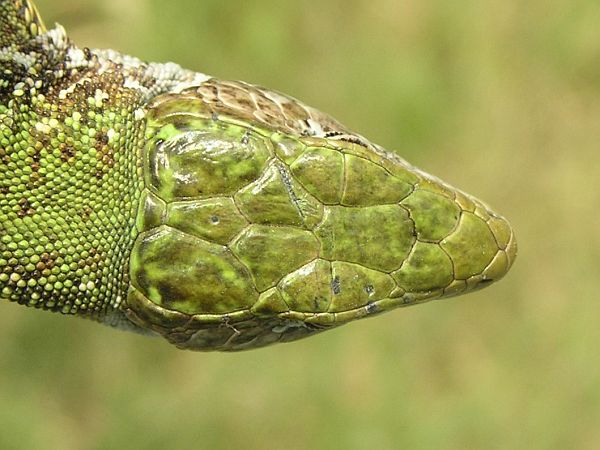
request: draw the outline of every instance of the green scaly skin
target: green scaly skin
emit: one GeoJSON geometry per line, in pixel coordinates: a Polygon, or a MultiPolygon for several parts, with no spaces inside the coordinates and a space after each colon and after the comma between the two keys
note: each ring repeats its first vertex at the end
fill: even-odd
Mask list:
{"type": "Polygon", "coordinates": [[[111,325],[164,337],[181,348],[196,350],[241,350],[289,341],[401,306],[464,293],[503,277],[516,257],[516,242],[509,224],[482,202],[445,184],[349,130],[330,117],[281,94],[245,83],[222,81],[169,64],[150,64],[112,51],[75,48],[60,26],[48,31],[29,0],[0,0],[0,298],[39,308],[90,318],[111,325]]]}

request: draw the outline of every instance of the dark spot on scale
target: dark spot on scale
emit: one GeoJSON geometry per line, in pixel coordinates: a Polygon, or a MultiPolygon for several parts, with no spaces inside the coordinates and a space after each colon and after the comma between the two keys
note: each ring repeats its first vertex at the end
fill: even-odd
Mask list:
{"type": "Polygon", "coordinates": [[[188,125],[188,119],[184,117],[179,116],[175,116],[171,121],[172,125],[178,130],[185,130],[189,128],[188,125]]]}
{"type": "Polygon", "coordinates": [[[80,211],[80,216],[84,222],[88,221],[93,211],[92,208],[88,207],[86,207],[81,210],[80,211]]]}
{"type": "Polygon", "coordinates": [[[348,135],[344,135],[340,137],[340,140],[359,145],[365,147],[369,147],[369,144],[363,140],[356,136],[348,135]]]}
{"type": "Polygon", "coordinates": [[[216,225],[220,223],[220,218],[218,216],[214,215],[210,217],[210,220],[213,225],[216,225]]]}
{"type": "Polygon", "coordinates": [[[211,119],[214,121],[218,121],[219,118],[217,113],[215,112],[214,111],[211,115],[211,119]]]}
{"type": "Polygon", "coordinates": [[[102,145],[108,145],[109,141],[109,139],[108,134],[102,131],[99,131],[96,135],[96,141],[102,145]]]}
{"type": "Polygon", "coordinates": [[[340,280],[338,276],[335,276],[332,281],[331,283],[331,287],[334,295],[340,294],[341,292],[341,287],[340,280]]]}
{"type": "Polygon", "coordinates": [[[18,201],[20,209],[17,213],[18,217],[22,218],[26,216],[31,216],[35,214],[35,210],[33,209],[31,204],[27,198],[22,198],[18,201]]]}
{"type": "Polygon", "coordinates": [[[377,304],[373,303],[368,303],[365,307],[366,311],[368,314],[372,314],[378,312],[379,308],[377,304]]]}
{"type": "Polygon", "coordinates": [[[243,136],[242,137],[241,142],[243,145],[247,145],[249,142],[250,138],[248,132],[245,132],[243,136]]]}
{"type": "Polygon", "coordinates": [[[375,290],[373,286],[374,285],[366,285],[364,289],[367,294],[371,295],[373,294],[375,290]]]}
{"type": "Polygon", "coordinates": [[[68,161],[75,156],[76,152],[74,148],[70,146],[65,143],[62,143],[59,145],[59,149],[61,153],[60,157],[63,162],[67,162],[68,161]]]}
{"type": "Polygon", "coordinates": [[[160,295],[160,300],[163,307],[169,308],[173,308],[174,304],[180,299],[185,297],[186,293],[178,289],[173,283],[162,281],[158,281],[156,284],[156,288],[160,295]]]}

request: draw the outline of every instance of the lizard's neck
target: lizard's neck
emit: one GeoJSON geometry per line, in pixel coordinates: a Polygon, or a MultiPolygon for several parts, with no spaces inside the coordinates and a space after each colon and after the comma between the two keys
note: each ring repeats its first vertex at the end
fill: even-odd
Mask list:
{"type": "Polygon", "coordinates": [[[101,317],[117,306],[124,296],[128,280],[127,259],[135,234],[135,220],[138,201],[142,188],[140,155],[144,140],[145,122],[139,111],[144,101],[142,89],[126,86],[126,74],[119,70],[119,65],[100,58],[91,51],[80,50],[70,44],[60,27],[30,41],[2,49],[4,66],[12,69],[10,74],[4,71],[0,101],[0,196],[0,298],[42,308],[101,317]]]}
{"type": "Polygon", "coordinates": [[[0,298],[42,308],[103,318],[125,299],[129,276],[127,262],[137,231],[135,226],[140,195],[144,187],[142,172],[142,153],[146,136],[145,104],[157,94],[200,84],[207,76],[186,71],[174,64],[149,64],[110,50],[79,49],[70,42],[61,26],[46,32],[32,5],[24,0],[0,1],[0,170],[0,298]]]}

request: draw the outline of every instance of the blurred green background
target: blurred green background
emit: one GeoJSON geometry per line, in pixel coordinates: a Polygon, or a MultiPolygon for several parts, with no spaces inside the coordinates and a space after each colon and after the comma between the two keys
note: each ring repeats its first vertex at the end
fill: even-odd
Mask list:
{"type": "Polygon", "coordinates": [[[483,199],[509,218],[516,229],[521,254],[504,281],[468,296],[405,309],[346,326],[303,341],[240,354],[204,354],[178,351],[163,341],[120,332],[92,323],[4,303],[0,315],[0,449],[9,449],[477,449],[600,449],[600,213],[600,4],[595,0],[322,0],[318,2],[191,0],[39,0],[38,5],[48,25],[60,21],[80,46],[109,47],[152,61],[168,61],[226,79],[241,79],[283,91],[329,113],[358,132],[399,153],[414,164],[483,199]]]}

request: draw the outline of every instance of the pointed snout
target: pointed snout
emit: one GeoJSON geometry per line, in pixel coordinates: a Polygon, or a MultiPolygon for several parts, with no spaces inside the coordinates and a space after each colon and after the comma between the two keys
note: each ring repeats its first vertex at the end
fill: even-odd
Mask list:
{"type": "Polygon", "coordinates": [[[506,219],[478,206],[474,211],[462,211],[457,227],[451,234],[440,242],[440,246],[449,256],[453,263],[455,283],[449,287],[445,293],[450,295],[484,287],[494,281],[501,279],[508,271],[516,258],[517,246],[514,233],[506,219]]]}
{"type": "Polygon", "coordinates": [[[415,225],[417,240],[410,254],[399,270],[392,274],[398,284],[406,293],[405,298],[419,300],[452,296],[483,287],[503,277],[508,271],[516,258],[517,248],[514,233],[507,220],[493,211],[489,207],[478,200],[459,191],[450,191],[439,185],[434,187],[430,185],[422,189],[417,188],[401,205],[407,208],[415,225]]]}

